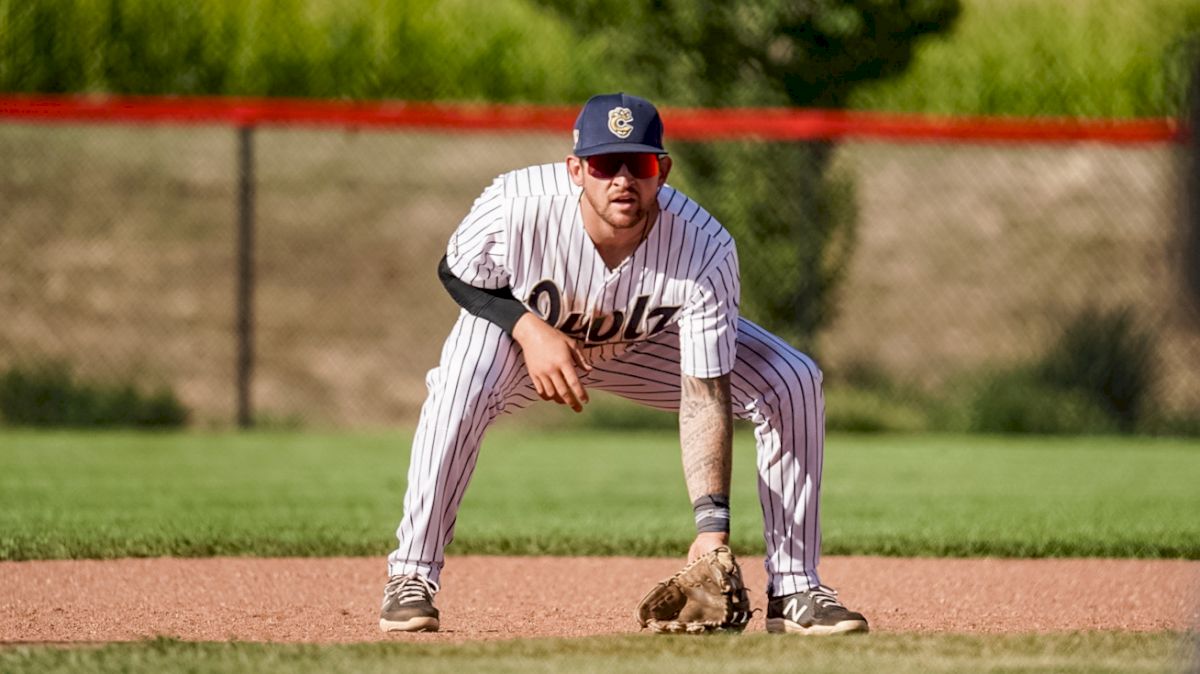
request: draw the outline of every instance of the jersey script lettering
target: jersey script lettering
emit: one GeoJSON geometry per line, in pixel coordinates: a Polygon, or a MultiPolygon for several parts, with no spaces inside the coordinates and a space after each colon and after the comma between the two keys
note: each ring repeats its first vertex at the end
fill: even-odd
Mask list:
{"type": "Polygon", "coordinates": [[[646,311],[652,296],[648,295],[639,295],[627,312],[615,310],[610,314],[587,316],[581,312],[569,312],[564,315],[562,309],[562,292],[554,281],[547,279],[536,284],[531,291],[526,304],[550,325],[559,329],[566,334],[579,338],[587,344],[599,344],[612,341],[619,335],[620,341],[633,341],[658,334],[666,328],[681,308],[680,306],[662,306],[646,311]]]}

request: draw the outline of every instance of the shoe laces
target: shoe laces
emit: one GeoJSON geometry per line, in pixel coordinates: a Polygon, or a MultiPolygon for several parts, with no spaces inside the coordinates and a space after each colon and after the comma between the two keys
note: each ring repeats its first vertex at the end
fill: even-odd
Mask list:
{"type": "Polygon", "coordinates": [[[397,597],[400,604],[423,601],[432,601],[433,595],[441,589],[438,584],[414,573],[401,576],[395,576],[390,579],[385,587],[385,597],[397,597]]]}
{"type": "Polygon", "coordinates": [[[817,605],[823,608],[846,608],[836,599],[838,592],[832,588],[823,585],[819,585],[811,589],[808,593],[817,605]]]}

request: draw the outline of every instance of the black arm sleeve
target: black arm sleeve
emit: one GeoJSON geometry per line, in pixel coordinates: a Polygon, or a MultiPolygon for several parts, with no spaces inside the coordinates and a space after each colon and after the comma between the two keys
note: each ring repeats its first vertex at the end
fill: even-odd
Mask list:
{"type": "Polygon", "coordinates": [[[443,256],[438,267],[438,276],[447,291],[457,304],[470,313],[498,325],[510,336],[517,321],[527,312],[527,308],[513,296],[511,289],[507,286],[493,290],[478,288],[463,281],[453,274],[448,264],[447,257],[443,256]]]}

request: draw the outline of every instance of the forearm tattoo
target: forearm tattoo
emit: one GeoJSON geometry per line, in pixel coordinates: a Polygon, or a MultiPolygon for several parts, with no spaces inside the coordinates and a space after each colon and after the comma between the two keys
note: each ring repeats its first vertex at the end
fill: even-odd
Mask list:
{"type": "Polygon", "coordinates": [[[728,495],[730,491],[732,453],[732,413],[728,375],[710,379],[696,378],[684,375],[682,381],[679,420],[684,473],[690,499],[694,501],[703,495],[714,494],[728,495]]]}

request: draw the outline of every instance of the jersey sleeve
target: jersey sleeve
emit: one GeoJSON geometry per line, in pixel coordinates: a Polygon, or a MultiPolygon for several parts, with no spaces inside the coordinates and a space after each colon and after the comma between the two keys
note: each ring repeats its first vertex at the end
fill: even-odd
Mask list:
{"type": "Polygon", "coordinates": [[[454,276],[475,287],[490,289],[495,289],[510,285],[510,278],[506,263],[508,243],[505,214],[504,178],[497,178],[475,201],[470,211],[452,235],[447,247],[446,261],[454,276]]]}
{"type": "Polygon", "coordinates": [[[740,277],[735,245],[730,241],[726,253],[704,270],[679,318],[680,364],[682,373],[696,378],[714,378],[730,372],[733,368],[736,349],[740,291],[740,277]]]}

